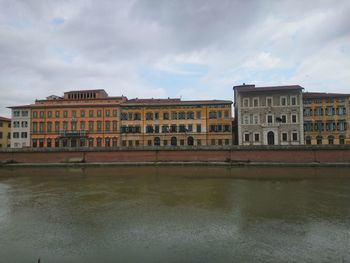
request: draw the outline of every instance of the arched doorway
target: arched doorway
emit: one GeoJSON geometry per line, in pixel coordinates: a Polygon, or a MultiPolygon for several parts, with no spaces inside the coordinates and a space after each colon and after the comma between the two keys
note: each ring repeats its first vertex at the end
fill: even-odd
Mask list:
{"type": "Polygon", "coordinates": [[[275,133],[271,131],[267,133],[267,137],[268,145],[274,145],[275,143],[274,134],[275,133]]]}
{"type": "Polygon", "coordinates": [[[171,145],[173,146],[177,146],[177,138],[176,137],[172,137],[171,140],[171,145]]]}
{"type": "Polygon", "coordinates": [[[192,146],[194,145],[194,140],[192,136],[191,136],[187,138],[187,145],[192,146]]]}
{"type": "Polygon", "coordinates": [[[154,140],[154,146],[160,146],[160,138],[159,137],[155,137],[154,140]]]}

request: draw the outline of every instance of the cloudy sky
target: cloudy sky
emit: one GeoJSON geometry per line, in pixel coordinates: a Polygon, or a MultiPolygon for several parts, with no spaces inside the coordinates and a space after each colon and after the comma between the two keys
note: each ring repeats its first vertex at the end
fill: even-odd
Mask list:
{"type": "Polygon", "coordinates": [[[125,95],[129,97],[181,97],[185,99],[233,99],[232,86],[252,82],[258,86],[286,84],[299,84],[309,91],[350,92],[350,0],[313,1],[293,0],[289,1],[277,0],[266,1],[210,0],[112,0],[108,1],[68,0],[0,0],[0,115],[9,116],[11,112],[5,107],[29,103],[52,94],[60,95],[69,90],[104,88],[112,96],[125,95]]]}

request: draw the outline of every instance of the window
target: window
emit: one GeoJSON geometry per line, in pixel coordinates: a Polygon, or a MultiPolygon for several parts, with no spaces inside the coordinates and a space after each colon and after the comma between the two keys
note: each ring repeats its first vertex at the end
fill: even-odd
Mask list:
{"type": "Polygon", "coordinates": [[[135,112],[134,115],[134,120],[141,120],[141,113],[137,112],[135,112]]]}
{"type": "Polygon", "coordinates": [[[40,111],[40,118],[44,118],[45,116],[44,111],[40,111]]]}
{"type": "Polygon", "coordinates": [[[201,124],[197,124],[196,127],[196,131],[200,133],[201,131],[201,124]]]}
{"type": "Polygon", "coordinates": [[[287,104],[287,98],[285,97],[281,97],[280,100],[280,105],[282,106],[286,106],[287,104]]]}
{"type": "Polygon", "coordinates": [[[159,112],[155,112],[154,114],[154,118],[155,120],[159,120],[159,112]]]}
{"type": "Polygon", "coordinates": [[[128,114],[123,112],[122,114],[121,112],[121,117],[120,115],[121,120],[128,120],[128,114]]]}
{"type": "Polygon", "coordinates": [[[297,105],[297,98],[294,96],[292,96],[291,99],[291,105],[293,106],[297,105]]]}
{"type": "Polygon", "coordinates": [[[322,136],[317,136],[316,139],[318,145],[321,145],[322,143],[322,136]]]}
{"type": "Polygon", "coordinates": [[[33,122],[33,131],[34,133],[37,132],[37,122],[33,122]]]}
{"type": "Polygon", "coordinates": [[[298,133],[297,132],[293,132],[292,135],[292,140],[294,141],[298,141],[298,133]]]}
{"type": "Polygon", "coordinates": [[[344,144],[345,143],[345,139],[343,135],[340,135],[339,138],[339,144],[344,144]]]}
{"type": "Polygon", "coordinates": [[[272,99],[271,97],[267,97],[266,100],[266,105],[269,107],[273,106],[272,99]]]}
{"type": "Polygon", "coordinates": [[[198,111],[196,113],[196,118],[199,119],[201,118],[201,113],[202,112],[198,111]]]}
{"type": "Polygon", "coordinates": [[[58,118],[60,117],[60,111],[55,111],[55,117],[58,118]]]}
{"type": "Polygon", "coordinates": [[[105,131],[108,131],[109,133],[110,129],[110,121],[106,121],[105,124],[105,131]]]}
{"type": "Polygon", "coordinates": [[[76,118],[76,110],[73,110],[72,113],[72,118],[76,118]]]}
{"type": "Polygon", "coordinates": [[[249,142],[250,138],[249,137],[249,133],[245,133],[244,136],[244,140],[245,142],[249,142]]]}
{"type": "Polygon", "coordinates": [[[211,139],[211,145],[216,145],[216,140],[215,139],[211,139]]]}
{"type": "Polygon", "coordinates": [[[155,125],[154,130],[155,133],[159,133],[159,125],[155,125]]]}
{"type": "Polygon", "coordinates": [[[153,120],[153,113],[151,112],[147,112],[146,115],[146,120],[153,120]]]}
{"type": "Polygon", "coordinates": [[[60,126],[60,124],[57,120],[55,123],[55,132],[59,132],[60,126]]]}
{"type": "Polygon", "coordinates": [[[44,132],[44,126],[45,128],[44,122],[40,122],[39,126],[40,124],[39,128],[39,132],[42,133],[44,132]]]}
{"type": "Polygon", "coordinates": [[[63,117],[66,118],[68,117],[68,112],[67,111],[63,111],[63,117]]]}
{"type": "MultiPolygon", "coordinates": [[[[13,134],[13,138],[19,138],[19,132],[14,132],[13,134]]],[[[1,134],[1,139],[2,137],[2,132],[1,134]]]]}
{"type": "Polygon", "coordinates": [[[257,98],[253,98],[253,107],[259,107],[259,99],[257,98]]]}
{"type": "MultiPolygon", "coordinates": [[[[33,111],[33,118],[37,118],[38,116],[38,112],[37,111],[33,111]]],[[[18,111],[18,113],[19,113],[19,112],[18,111]]],[[[19,114],[18,115],[19,117],[19,114]]]]}
{"type": "Polygon", "coordinates": [[[243,101],[243,107],[249,107],[249,99],[248,98],[244,98],[243,101]]]}
{"type": "Polygon", "coordinates": [[[201,146],[199,145],[201,145],[201,140],[199,139],[197,139],[197,145],[201,146]]]}
{"type": "Polygon", "coordinates": [[[216,119],[217,117],[217,112],[215,111],[210,111],[209,114],[209,119],[216,119]]]}
{"type": "Polygon", "coordinates": [[[51,139],[47,139],[47,147],[51,148],[50,147],[52,146],[51,139]]]}
{"type": "Polygon", "coordinates": [[[297,123],[297,115],[293,114],[292,115],[292,123],[297,123]]]}
{"type": "Polygon", "coordinates": [[[177,119],[177,112],[172,112],[172,119],[177,119]]]}
{"type": "Polygon", "coordinates": [[[259,133],[255,133],[254,136],[254,140],[255,142],[259,142],[260,140],[260,134],[259,133]]]}
{"type": "Polygon", "coordinates": [[[97,147],[102,147],[102,139],[101,138],[97,138],[97,147]]]}
{"type": "Polygon", "coordinates": [[[117,117],[117,110],[115,109],[113,109],[112,113],[113,117],[117,117]]]}
{"type": "Polygon", "coordinates": [[[51,122],[47,122],[47,132],[51,132],[52,130],[52,123],[51,122]]]}
{"type": "Polygon", "coordinates": [[[188,132],[192,132],[193,130],[193,125],[192,124],[188,124],[187,132],[188,130],[188,132]]]}
{"type": "Polygon", "coordinates": [[[97,121],[97,131],[100,132],[102,131],[102,122],[101,121],[97,121]]]}
{"type": "Polygon", "coordinates": [[[267,115],[267,123],[272,124],[273,122],[273,116],[271,115],[267,115]]]}
{"type": "Polygon", "coordinates": [[[253,117],[254,124],[259,124],[259,115],[255,114],[253,117]]]}
{"type": "Polygon", "coordinates": [[[243,124],[247,124],[245,125],[249,124],[249,115],[244,115],[243,118],[243,124]]]}
{"type": "Polygon", "coordinates": [[[179,112],[178,117],[178,119],[185,119],[185,114],[186,116],[185,112],[179,112]]]}
{"type": "Polygon", "coordinates": [[[187,112],[187,119],[194,119],[194,112],[187,112]]]}
{"type": "Polygon", "coordinates": [[[80,117],[85,117],[85,112],[86,111],[82,110],[80,112],[80,117]]]}
{"type": "Polygon", "coordinates": [[[283,142],[287,142],[288,140],[288,134],[286,133],[282,133],[282,140],[283,142]]]}
{"type": "Polygon", "coordinates": [[[147,125],[146,128],[146,133],[153,133],[153,126],[149,125],[147,125]]]}
{"type": "Polygon", "coordinates": [[[76,121],[72,121],[71,124],[71,129],[72,131],[76,131],[77,129],[77,122],[76,121]]]}
{"type": "Polygon", "coordinates": [[[93,110],[89,110],[89,117],[93,117],[94,115],[94,111],[93,110]]]}
{"type": "Polygon", "coordinates": [[[102,115],[102,110],[97,110],[97,117],[101,117],[102,115]]]}
{"type": "Polygon", "coordinates": [[[63,129],[64,131],[68,130],[68,122],[63,122],[63,129]]]}
{"type": "Polygon", "coordinates": [[[226,110],[224,112],[224,118],[227,118],[225,119],[229,118],[229,112],[230,111],[226,110]]]}
{"type": "Polygon", "coordinates": [[[225,139],[225,145],[229,145],[230,144],[230,140],[229,139],[225,139]]]}
{"type": "Polygon", "coordinates": [[[334,137],[330,135],[329,137],[328,135],[328,144],[334,144],[334,137]]]}
{"type": "Polygon", "coordinates": [[[165,120],[169,120],[169,113],[168,112],[164,112],[163,115],[163,119],[165,120]]]}
{"type": "Polygon", "coordinates": [[[28,111],[22,111],[22,116],[24,117],[28,117],[28,111]]]}
{"type": "Polygon", "coordinates": [[[113,121],[112,126],[113,131],[117,131],[117,121],[113,121]]]}
{"type": "Polygon", "coordinates": [[[105,112],[105,116],[108,117],[110,117],[110,110],[106,110],[105,112]]]}
{"type": "Polygon", "coordinates": [[[47,114],[48,118],[51,118],[52,116],[52,111],[48,111],[47,114]]]}
{"type": "Polygon", "coordinates": [[[85,129],[85,121],[81,121],[80,124],[80,130],[84,131],[85,129]]]}
{"type": "Polygon", "coordinates": [[[89,132],[93,132],[94,130],[94,122],[93,121],[89,121],[89,132]]]}
{"type": "Polygon", "coordinates": [[[287,118],[286,115],[282,115],[281,117],[281,121],[282,123],[286,123],[287,122],[287,118]]]}
{"type": "MultiPolygon", "coordinates": [[[[15,117],[19,117],[20,115],[20,111],[19,111],[15,110],[17,111],[13,111],[13,116],[15,117]]],[[[34,111],[33,113],[33,118],[34,116],[34,111]]]]}
{"type": "Polygon", "coordinates": [[[217,114],[218,114],[218,118],[222,118],[222,111],[218,111],[217,114]]]}
{"type": "Polygon", "coordinates": [[[310,136],[306,136],[306,144],[309,145],[311,144],[311,137],[310,136]]]}

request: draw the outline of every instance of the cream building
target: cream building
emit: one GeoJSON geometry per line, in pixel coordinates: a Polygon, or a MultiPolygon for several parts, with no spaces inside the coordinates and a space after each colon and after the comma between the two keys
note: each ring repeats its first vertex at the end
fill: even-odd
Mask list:
{"type": "Polygon", "coordinates": [[[236,142],[239,145],[296,145],[303,144],[304,139],[303,130],[303,109],[302,92],[303,88],[297,85],[289,86],[255,87],[255,85],[247,85],[243,85],[233,87],[234,91],[235,109],[235,122],[234,126],[236,130],[236,142]]]}
{"type": "Polygon", "coordinates": [[[30,141],[31,133],[30,128],[31,112],[29,108],[15,107],[11,108],[12,112],[11,125],[11,148],[19,148],[30,147],[30,141]]]}

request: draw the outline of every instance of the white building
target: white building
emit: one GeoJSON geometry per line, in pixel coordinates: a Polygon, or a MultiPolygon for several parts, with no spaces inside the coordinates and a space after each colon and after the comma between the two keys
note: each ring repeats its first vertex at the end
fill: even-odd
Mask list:
{"type": "Polygon", "coordinates": [[[30,134],[31,113],[30,108],[23,108],[19,107],[17,108],[11,108],[12,112],[11,123],[11,148],[17,148],[30,147],[30,138],[31,132],[30,134]]]}
{"type": "Polygon", "coordinates": [[[304,139],[303,128],[303,114],[302,87],[298,85],[286,86],[260,87],[255,87],[255,85],[247,85],[243,85],[233,87],[234,91],[235,107],[235,118],[236,138],[238,145],[296,145],[303,144],[304,139]]]}

